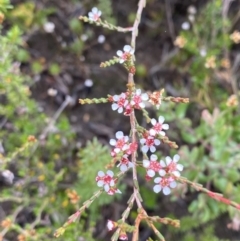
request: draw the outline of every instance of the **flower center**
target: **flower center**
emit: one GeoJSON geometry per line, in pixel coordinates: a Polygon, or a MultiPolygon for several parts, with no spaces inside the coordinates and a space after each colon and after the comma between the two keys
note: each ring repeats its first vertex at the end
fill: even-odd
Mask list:
{"type": "Polygon", "coordinates": [[[162,124],[158,123],[156,125],[155,123],[154,130],[157,130],[155,131],[160,132],[162,129],[162,124]]]}
{"type": "Polygon", "coordinates": [[[172,172],[176,170],[176,166],[177,164],[176,163],[172,161],[166,168],[166,172],[172,172]]]}
{"type": "Polygon", "coordinates": [[[154,170],[156,172],[160,170],[161,168],[160,164],[156,161],[150,161],[150,165],[148,169],[154,170]]]}
{"type": "Polygon", "coordinates": [[[129,160],[126,158],[122,158],[121,160],[121,164],[128,164],[129,160]]]}
{"type": "Polygon", "coordinates": [[[125,103],[126,99],[125,101],[125,98],[120,98],[118,101],[118,105],[121,107],[123,107],[125,103]]]}
{"type": "Polygon", "coordinates": [[[116,144],[116,148],[121,148],[119,149],[123,148],[124,144],[125,146],[125,142],[124,138],[120,139],[119,139],[116,144]]]}
{"type": "Polygon", "coordinates": [[[137,106],[138,105],[140,104],[142,100],[141,101],[141,96],[137,95],[136,94],[133,98],[133,100],[137,106]]]}
{"type": "Polygon", "coordinates": [[[103,181],[108,184],[111,182],[112,178],[111,176],[107,175],[103,177],[103,181]]]}
{"type": "Polygon", "coordinates": [[[146,139],[146,145],[149,146],[153,146],[154,144],[154,139],[153,138],[150,138],[146,139]]]}

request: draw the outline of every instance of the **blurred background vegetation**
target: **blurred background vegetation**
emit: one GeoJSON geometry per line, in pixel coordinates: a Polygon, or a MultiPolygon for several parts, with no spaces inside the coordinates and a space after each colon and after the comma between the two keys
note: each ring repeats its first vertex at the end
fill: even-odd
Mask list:
{"type": "MultiPolygon", "coordinates": [[[[130,33],[117,33],[80,22],[77,17],[87,14],[94,5],[103,11],[102,17],[112,23],[126,28],[133,24],[138,1],[119,1],[101,0],[97,1],[85,0],[58,0],[18,1],[0,0],[0,20],[1,24],[0,49],[0,240],[8,241],[55,240],[53,233],[58,228],[98,189],[95,182],[96,171],[102,170],[110,160],[108,140],[119,130],[129,133],[128,118],[112,112],[110,104],[79,106],[78,98],[104,97],[108,94],[116,94],[125,90],[126,74],[121,66],[115,66],[105,69],[100,69],[99,64],[115,55],[116,51],[130,42],[130,33]]],[[[148,0],[140,26],[136,49],[136,84],[148,92],[165,88],[165,95],[190,97],[190,104],[163,103],[158,111],[149,106],[147,110],[155,117],[162,114],[170,125],[169,137],[178,143],[182,162],[185,167],[183,175],[191,180],[202,184],[213,191],[222,193],[228,198],[240,203],[240,114],[239,94],[240,62],[240,0],[205,0],[201,1],[189,0],[148,0]]],[[[196,241],[240,240],[240,212],[217,202],[180,183],[170,197],[154,194],[150,183],[145,183],[143,171],[140,177],[141,189],[145,207],[149,213],[180,219],[182,228],[177,229],[160,225],[159,228],[167,240],[196,241]]],[[[110,240],[110,235],[105,227],[107,219],[118,220],[132,191],[131,175],[127,175],[120,187],[124,194],[113,197],[102,195],[81,218],[80,222],[71,226],[59,240],[73,241],[110,240]]],[[[156,238],[147,226],[141,225],[140,241],[144,241],[149,237],[156,238]]],[[[166,146],[161,146],[158,151],[159,157],[168,155],[172,151],[166,146]]],[[[138,113],[140,125],[146,126],[145,119],[138,113]]],[[[136,213],[131,212],[129,222],[133,223],[136,213]]]]}

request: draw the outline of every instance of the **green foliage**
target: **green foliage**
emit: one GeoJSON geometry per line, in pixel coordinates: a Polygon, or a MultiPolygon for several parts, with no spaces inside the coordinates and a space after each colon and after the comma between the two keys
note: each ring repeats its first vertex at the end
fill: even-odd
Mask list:
{"type": "MultiPolygon", "coordinates": [[[[111,158],[109,154],[110,151],[108,147],[104,146],[100,143],[99,143],[95,137],[92,142],[88,142],[85,148],[80,150],[78,154],[79,158],[80,158],[79,163],[79,168],[78,172],[79,182],[76,183],[75,188],[80,196],[82,200],[88,200],[92,195],[94,193],[100,188],[96,184],[95,179],[99,170],[104,170],[104,166],[108,165],[111,158]],[[82,188],[86,186],[88,188],[82,188]],[[91,190],[91,192],[88,191],[91,190]]],[[[116,195],[112,197],[103,193],[99,199],[90,206],[91,213],[91,217],[94,221],[98,217],[97,210],[102,206],[110,203],[119,196],[116,195]]],[[[118,185],[119,188],[123,193],[125,185],[118,185]]]]}
{"type": "MultiPolygon", "coordinates": [[[[0,49],[1,53],[0,70],[0,121],[1,125],[0,135],[1,143],[4,148],[4,155],[0,159],[2,163],[0,167],[0,171],[2,171],[14,168],[15,182],[8,187],[1,187],[1,192],[0,203],[4,202],[11,203],[12,208],[6,211],[0,222],[8,219],[12,219],[12,225],[3,230],[6,235],[6,239],[12,240],[12,235],[27,235],[29,241],[36,240],[52,240],[54,231],[69,217],[76,208],[70,201],[64,189],[60,187],[60,183],[64,183],[69,178],[67,174],[72,167],[66,162],[72,159],[75,146],[73,141],[75,136],[71,129],[68,119],[63,116],[57,121],[54,127],[54,132],[51,130],[46,139],[39,142],[28,142],[28,136],[33,135],[39,137],[49,123],[49,119],[46,115],[39,111],[38,105],[31,97],[31,92],[29,88],[30,78],[21,73],[18,65],[15,61],[15,53],[19,53],[19,47],[22,43],[21,36],[21,32],[17,26],[13,26],[6,34],[0,36],[0,49]],[[16,215],[20,210],[25,215],[29,214],[35,219],[31,222],[24,221],[25,226],[23,228],[19,223],[15,223],[16,215]],[[33,235],[26,234],[35,228],[37,232],[33,235]],[[48,224],[38,224],[47,220],[48,224]]],[[[92,234],[95,223],[92,221],[88,227],[84,220],[80,222],[78,227],[72,227],[66,233],[67,241],[75,240],[80,237],[92,241],[92,234]]],[[[60,70],[56,64],[49,67],[52,74],[57,74],[60,70]]],[[[23,52],[19,56],[23,56],[27,53],[23,52]]],[[[26,57],[20,57],[20,59],[26,59],[26,57]]],[[[1,226],[0,236],[2,230],[1,226]]]]}
{"type": "Polygon", "coordinates": [[[110,23],[114,25],[116,25],[116,19],[114,18],[112,8],[112,4],[111,0],[98,0],[97,8],[102,11],[102,15],[103,15],[105,20],[106,20],[110,23]]]}

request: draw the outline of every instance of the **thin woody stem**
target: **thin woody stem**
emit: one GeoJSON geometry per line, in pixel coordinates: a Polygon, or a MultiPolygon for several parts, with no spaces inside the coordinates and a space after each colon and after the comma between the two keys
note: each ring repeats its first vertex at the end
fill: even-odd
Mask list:
{"type": "MultiPolygon", "coordinates": [[[[135,21],[133,26],[131,42],[132,47],[135,49],[136,42],[136,38],[138,33],[138,28],[140,21],[143,9],[145,7],[146,1],[147,0],[140,0],[138,4],[138,9],[135,21]]],[[[136,158],[137,152],[135,151],[132,155],[133,171],[134,194],[138,208],[142,208],[139,191],[138,185],[136,185],[138,182],[137,177],[136,162],[136,158]]],[[[130,115],[130,120],[132,136],[132,142],[135,143],[137,139],[136,134],[137,130],[136,129],[135,115],[134,110],[130,115]]],[[[128,84],[134,86],[134,81],[133,74],[131,73],[129,73],[128,78],[128,84]]]]}
{"type": "Polygon", "coordinates": [[[240,210],[240,204],[237,203],[232,201],[231,200],[224,197],[222,196],[224,195],[214,192],[213,192],[203,187],[201,184],[195,183],[183,177],[175,177],[176,179],[177,180],[182,183],[187,184],[191,186],[198,191],[204,192],[205,193],[210,197],[215,200],[226,204],[240,210]]]}

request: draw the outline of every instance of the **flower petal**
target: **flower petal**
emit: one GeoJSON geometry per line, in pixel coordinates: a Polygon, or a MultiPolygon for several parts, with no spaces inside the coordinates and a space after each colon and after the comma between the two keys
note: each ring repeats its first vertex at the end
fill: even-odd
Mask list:
{"type": "Polygon", "coordinates": [[[114,175],[113,171],[109,170],[106,172],[108,176],[109,175],[111,177],[115,176],[114,175]]]}
{"type": "Polygon", "coordinates": [[[157,123],[156,119],[151,119],[151,123],[153,126],[157,123]]]}
{"type": "Polygon", "coordinates": [[[162,189],[160,185],[156,185],[153,187],[153,191],[156,193],[159,193],[161,190],[162,189]]]}
{"type": "Polygon", "coordinates": [[[155,138],[154,143],[156,146],[160,145],[161,141],[160,143],[160,140],[156,139],[155,138]]]}
{"type": "Polygon", "coordinates": [[[149,133],[150,133],[151,136],[155,136],[156,135],[156,131],[154,129],[150,129],[149,133]]]}
{"type": "Polygon", "coordinates": [[[173,158],[174,162],[178,162],[180,158],[180,157],[177,153],[176,156],[175,154],[173,158]]]}
{"type": "Polygon", "coordinates": [[[124,53],[120,50],[119,49],[116,53],[120,58],[123,54],[124,53]]]}
{"type": "Polygon", "coordinates": [[[117,131],[115,135],[117,139],[121,139],[124,135],[122,131],[118,131],[118,133],[117,131]]]}
{"type": "Polygon", "coordinates": [[[160,160],[160,164],[162,167],[166,167],[166,165],[164,161],[162,160],[160,160]]]}
{"type": "Polygon", "coordinates": [[[140,138],[140,142],[143,146],[144,143],[145,145],[146,139],[142,138],[141,140],[140,138]]]}
{"type": "Polygon", "coordinates": [[[182,164],[177,164],[176,168],[177,166],[177,170],[182,171],[184,167],[183,166],[182,164]]]}
{"type": "Polygon", "coordinates": [[[122,164],[120,167],[120,171],[122,172],[126,172],[128,168],[125,164],[122,164]]]}
{"type": "Polygon", "coordinates": [[[145,101],[149,99],[149,97],[147,93],[145,93],[141,95],[141,99],[145,101]]]}
{"type": "Polygon", "coordinates": [[[137,89],[136,91],[136,95],[140,95],[141,93],[141,89],[137,89]]]}
{"type": "Polygon", "coordinates": [[[108,184],[107,183],[104,187],[104,189],[107,193],[108,192],[110,188],[108,184]]]}
{"type": "Polygon", "coordinates": [[[149,149],[149,147],[145,145],[145,147],[144,145],[141,149],[143,153],[147,153],[149,149]]]}
{"type": "Polygon", "coordinates": [[[156,147],[155,146],[151,146],[150,149],[150,150],[153,154],[156,150],[156,147]]]}
{"type": "Polygon", "coordinates": [[[113,98],[114,101],[118,101],[119,100],[119,96],[118,95],[114,95],[113,98]]]}
{"type": "Polygon", "coordinates": [[[103,171],[99,171],[98,174],[99,177],[101,177],[105,176],[105,173],[103,171]]]}
{"type": "Polygon", "coordinates": [[[158,159],[157,155],[153,154],[150,156],[150,158],[152,161],[156,161],[158,159]]]}
{"type": "Polygon", "coordinates": [[[130,52],[132,48],[131,47],[130,45],[125,45],[123,49],[125,52],[130,52]]]}
{"type": "Polygon", "coordinates": [[[92,11],[94,14],[99,12],[98,11],[98,10],[95,6],[94,8],[93,6],[92,11]]]}
{"type": "Polygon", "coordinates": [[[159,116],[158,120],[161,125],[164,121],[165,119],[163,116],[159,116]]]}
{"type": "Polygon", "coordinates": [[[180,177],[180,172],[178,171],[173,171],[172,174],[174,174],[176,177],[180,177]]]}
{"type": "Polygon", "coordinates": [[[161,176],[165,176],[166,175],[166,171],[162,169],[159,171],[159,175],[161,176]]]}
{"type": "Polygon", "coordinates": [[[150,161],[148,160],[143,160],[143,165],[146,169],[147,168],[150,166],[150,161]]]}
{"type": "Polygon", "coordinates": [[[150,169],[147,171],[147,175],[150,177],[154,177],[155,175],[155,171],[150,169]]]}
{"type": "Polygon", "coordinates": [[[166,159],[166,164],[169,165],[172,161],[172,159],[168,156],[164,159],[166,159]]]}
{"type": "Polygon", "coordinates": [[[178,184],[174,181],[173,180],[170,184],[171,189],[172,188],[175,188],[177,185],[178,184]]]}
{"type": "Polygon", "coordinates": [[[163,188],[163,192],[165,195],[169,195],[171,192],[170,188],[169,187],[165,187],[163,188]]]}
{"type": "Polygon", "coordinates": [[[113,103],[112,106],[111,106],[113,111],[117,110],[119,106],[117,105],[119,104],[113,103]]]}
{"type": "Polygon", "coordinates": [[[116,144],[116,140],[114,139],[110,139],[110,142],[109,140],[110,145],[115,146],[116,144]]]}
{"type": "Polygon", "coordinates": [[[159,182],[163,179],[160,177],[158,177],[154,179],[154,183],[161,183],[159,182]]]}
{"type": "Polygon", "coordinates": [[[169,129],[169,125],[167,124],[163,124],[162,127],[164,130],[168,130],[169,129]]]}
{"type": "Polygon", "coordinates": [[[97,183],[98,188],[99,187],[102,187],[104,185],[104,181],[103,180],[99,180],[97,183]]]}

